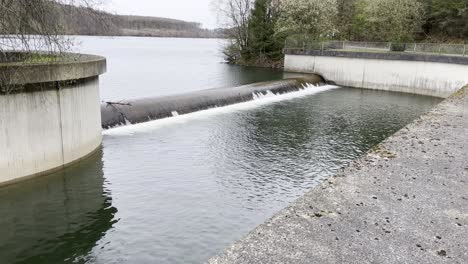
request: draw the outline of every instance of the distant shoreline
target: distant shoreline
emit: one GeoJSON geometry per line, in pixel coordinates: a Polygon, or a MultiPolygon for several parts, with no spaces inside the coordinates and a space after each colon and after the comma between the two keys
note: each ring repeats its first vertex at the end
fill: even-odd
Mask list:
{"type": "Polygon", "coordinates": [[[213,37],[193,36],[171,36],[143,35],[97,35],[77,34],[67,34],[62,36],[75,37],[110,37],[108,38],[117,37],[126,37],[147,38],[166,38],[185,39],[221,39],[226,40],[229,38],[223,37],[213,37]]]}
{"type": "MultiPolygon", "coordinates": [[[[89,8],[79,7],[71,5],[56,4],[55,14],[58,19],[57,23],[62,29],[51,32],[50,35],[64,35],[73,36],[77,35],[86,36],[117,36],[140,37],[158,37],[163,38],[167,37],[174,38],[225,38],[227,29],[222,28],[212,29],[203,28],[200,23],[158,17],[119,15],[107,13],[89,8]]],[[[5,29],[4,32],[9,32],[13,35],[18,32],[17,28],[5,29]]],[[[38,33],[32,30],[30,31],[21,32],[22,35],[33,34],[38,33]]]]}

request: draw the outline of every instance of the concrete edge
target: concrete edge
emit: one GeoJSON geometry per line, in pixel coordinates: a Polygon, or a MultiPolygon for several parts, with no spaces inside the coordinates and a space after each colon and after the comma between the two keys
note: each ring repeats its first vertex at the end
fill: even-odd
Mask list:
{"type": "Polygon", "coordinates": [[[424,54],[409,53],[397,52],[360,52],[344,51],[326,50],[322,51],[318,50],[289,49],[288,49],[284,49],[284,54],[289,55],[319,56],[326,56],[333,57],[366,59],[385,60],[417,61],[424,62],[446,63],[451,64],[455,64],[468,65],[468,57],[446,55],[424,54]]]}
{"type": "Polygon", "coordinates": [[[100,151],[102,150],[102,143],[101,143],[92,151],[86,155],[82,157],[70,162],[51,169],[41,172],[30,175],[4,182],[0,182],[0,188],[1,188],[19,183],[26,181],[34,180],[35,179],[39,177],[47,176],[51,174],[59,172],[67,168],[77,165],[83,161],[88,159],[95,155],[100,151]]]}
{"type": "Polygon", "coordinates": [[[5,86],[19,86],[28,84],[45,83],[51,82],[75,80],[87,78],[100,75],[106,72],[107,68],[106,58],[100,56],[85,54],[65,53],[61,59],[48,61],[41,63],[29,63],[13,62],[0,64],[0,87],[5,86]]]}
{"type": "MultiPolygon", "coordinates": [[[[385,144],[387,144],[396,136],[402,133],[421,122],[427,117],[440,114],[436,113],[438,110],[451,105],[453,100],[459,100],[462,98],[468,98],[468,84],[438,104],[433,108],[419,117],[378,144],[358,158],[354,160],[348,165],[340,170],[334,175],[328,178],[322,180],[319,184],[297,199],[292,202],[246,234],[240,239],[233,243],[219,254],[209,259],[206,263],[213,264],[244,263],[248,260],[251,263],[265,263],[259,262],[257,258],[260,252],[253,253],[245,249],[254,242],[259,243],[262,236],[271,236],[271,233],[263,234],[259,237],[255,236],[267,232],[268,228],[274,225],[275,220],[280,219],[284,213],[292,210],[296,206],[303,204],[307,196],[313,196],[314,190],[323,189],[327,189],[331,183],[338,185],[340,180],[346,179],[345,174],[350,171],[355,170],[361,171],[363,166],[369,166],[368,157],[374,155],[380,156],[382,150],[386,150],[385,144]]],[[[317,263],[317,260],[308,259],[305,263],[317,263]]],[[[304,263],[305,259],[296,259],[295,262],[300,263],[304,263]]],[[[318,263],[325,263],[322,260],[318,263]]],[[[293,249],[295,245],[291,245],[293,249]]]]}

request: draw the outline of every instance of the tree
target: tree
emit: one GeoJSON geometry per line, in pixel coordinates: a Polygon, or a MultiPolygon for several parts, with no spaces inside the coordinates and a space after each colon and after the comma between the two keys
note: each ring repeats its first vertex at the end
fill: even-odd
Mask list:
{"type": "Polygon", "coordinates": [[[252,5],[252,0],[220,0],[218,1],[214,0],[213,4],[215,9],[218,14],[218,18],[222,26],[228,29],[226,32],[227,34],[227,38],[231,40],[231,42],[223,51],[227,60],[230,62],[235,62],[241,57],[248,53],[249,37],[249,22],[252,5]]]}
{"type": "Polygon", "coordinates": [[[333,37],[337,33],[336,20],[338,13],[337,0],[281,0],[280,5],[281,9],[276,29],[276,34],[306,34],[316,39],[328,39],[333,37]]]}
{"type": "Polygon", "coordinates": [[[50,52],[54,52],[66,50],[70,45],[70,40],[62,36],[65,31],[61,19],[61,15],[66,13],[66,9],[67,5],[78,5],[84,7],[88,7],[96,3],[92,0],[0,0],[0,52],[9,51],[34,51],[45,50],[50,52]]]}
{"type": "Polygon", "coordinates": [[[356,36],[357,27],[359,23],[356,18],[358,6],[357,5],[357,0],[337,0],[337,19],[336,23],[338,31],[338,38],[344,40],[355,40],[356,36]]]}
{"type": "Polygon", "coordinates": [[[249,52],[249,56],[262,60],[279,60],[281,56],[281,52],[284,39],[275,35],[275,28],[278,12],[278,2],[270,0],[256,0],[249,21],[249,42],[248,46],[249,52]]]}
{"type": "Polygon", "coordinates": [[[424,5],[418,0],[361,0],[362,13],[357,15],[364,18],[365,22],[363,24],[368,40],[402,42],[411,41],[414,39],[414,35],[421,32],[422,28],[424,13],[424,5]]]}
{"type": "Polygon", "coordinates": [[[367,12],[367,1],[356,0],[355,5],[355,11],[353,19],[352,30],[353,40],[360,41],[365,41],[376,40],[372,37],[374,33],[372,32],[373,28],[371,27],[372,22],[369,18],[367,12]]]}
{"type": "Polygon", "coordinates": [[[458,38],[462,39],[468,37],[468,0],[424,0],[426,11],[426,20],[423,27],[424,31],[427,35],[437,35],[446,38],[458,38]]]}

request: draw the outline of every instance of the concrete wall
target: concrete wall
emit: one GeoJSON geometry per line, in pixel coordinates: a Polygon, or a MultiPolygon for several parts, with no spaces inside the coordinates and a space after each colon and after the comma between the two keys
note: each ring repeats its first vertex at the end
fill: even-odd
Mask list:
{"type": "Polygon", "coordinates": [[[441,62],[433,61],[405,60],[398,57],[393,58],[390,56],[379,58],[367,58],[351,57],[354,55],[338,54],[341,56],[327,56],[315,54],[310,55],[292,54],[286,54],[285,59],[285,71],[309,73],[315,73],[323,76],[326,80],[335,82],[336,84],[344,86],[401,92],[433,96],[445,98],[449,96],[456,91],[468,83],[468,64],[459,63],[453,64],[447,61],[441,62]]]}
{"type": "Polygon", "coordinates": [[[57,90],[38,91],[25,93],[19,93],[0,96],[0,184],[15,181],[24,177],[33,176],[59,168],[65,165],[78,160],[96,150],[101,145],[101,127],[98,76],[77,85],[57,90]]]}
{"type": "MultiPolygon", "coordinates": [[[[100,146],[102,139],[99,87],[99,74],[105,71],[105,61],[102,57],[98,63],[103,66],[93,77],[89,77],[81,71],[76,71],[69,75],[74,80],[63,82],[51,82],[47,79],[45,83],[31,83],[11,86],[10,92],[0,92],[0,186],[56,171],[93,153],[100,146]]],[[[66,68],[73,70],[73,66],[67,63],[66,68]]],[[[83,65],[78,63],[80,69],[83,65]]]]}

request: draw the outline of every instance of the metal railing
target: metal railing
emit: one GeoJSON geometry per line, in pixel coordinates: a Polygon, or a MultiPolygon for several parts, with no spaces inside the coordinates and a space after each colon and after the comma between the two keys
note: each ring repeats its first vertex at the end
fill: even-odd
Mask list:
{"type": "Polygon", "coordinates": [[[316,41],[305,36],[299,37],[291,37],[286,40],[285,49],[296,50],[342,51],[357,52],[375,52],[379,53],[394,52],[414,53],[423,54],[435,54],[458,56],[468,56],[468,45],[460,44],[446,44],[424,43],[403,43],[381,42],[364,42],[342,41],[316,41]]]}

